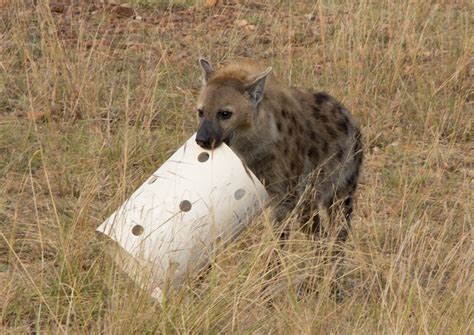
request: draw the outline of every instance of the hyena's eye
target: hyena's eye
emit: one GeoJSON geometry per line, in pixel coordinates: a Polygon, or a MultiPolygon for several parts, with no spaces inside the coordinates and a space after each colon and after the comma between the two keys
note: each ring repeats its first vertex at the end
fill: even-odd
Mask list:
{"type": "Polygon", "coordinates": [[[202,109],[198,109],[198,117],[201,118],[204,116],[204,113],[202,109]]]}
{"type": "Polygon", "coordinates": [[[230,118],[232,116],[232,112],[230,111],[224,110],[220,110],[219,112],[218,110],[217,117],[222,120],[226,120],[230,118]]]}

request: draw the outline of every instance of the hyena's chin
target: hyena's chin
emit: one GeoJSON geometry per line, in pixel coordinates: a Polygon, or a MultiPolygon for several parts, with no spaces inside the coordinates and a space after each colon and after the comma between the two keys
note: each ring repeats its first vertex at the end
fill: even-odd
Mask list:
{"type": "Polygon", "coordinates": [[[233,134],[232,133],[230,134],[229,135],[225,137],[223,141],[226,145],[231,146],[233,137],[233,134]]]}

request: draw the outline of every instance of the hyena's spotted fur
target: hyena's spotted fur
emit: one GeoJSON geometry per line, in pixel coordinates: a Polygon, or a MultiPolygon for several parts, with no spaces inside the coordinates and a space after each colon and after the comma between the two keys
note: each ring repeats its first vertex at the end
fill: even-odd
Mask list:
{"type": "Polygon", "coordinates": [[[199,119],[200,124],[197,136],[197,143],[206,148],[218,146],[222,142],[226,142],[265,185],[273,200],[277,222],[281,221],[296,208],[301,208],[302,220],[314,233],[320,229],[318,210],[322,207],[326,208],[333,224],[336,213],[335,208],[341,208],[347,223],[338,226],[340,240],[345,240],[353,211],[353,201],[363,157],[360,131],[353,117],[342,104],[326,93],[288,87],[282,84],[270,73],[271,67],[263,71],[250,62],[233,62],[215,71],[207,60],[199,59],[204,72],[204,85],[198,101],[199,119]]]}

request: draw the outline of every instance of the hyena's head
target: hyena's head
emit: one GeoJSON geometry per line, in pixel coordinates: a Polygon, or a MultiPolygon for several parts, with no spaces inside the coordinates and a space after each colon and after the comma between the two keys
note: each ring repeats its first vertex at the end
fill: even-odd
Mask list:
{"type": "Polygon", "coordinates": [[[264,91],[266,79],[272,68],[268,68],[264,71],[249,75],[248,71],[234,66],[233,71],[225,70],[214,70],[210,63],[206,60],[202,58],[198,59],[203,71],[203,88],[199,97],[197,109],[199,126],[196,137],[197,144],[206,149],[216,148],[223,142],[231,146],[238,136],[243,136],[248,131],[252,130],[258,107],[264,96],[264,91]]]}

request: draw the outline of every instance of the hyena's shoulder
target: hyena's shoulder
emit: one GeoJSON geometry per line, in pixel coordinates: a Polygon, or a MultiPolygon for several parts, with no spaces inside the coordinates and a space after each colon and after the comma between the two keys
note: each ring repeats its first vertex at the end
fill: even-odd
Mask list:
{"type": "Polygon", "coordinates": [[[326,92],[322,92],[308,89],[291,88],[292,94],[299,103],[300,107],[299,113],[304,117],[309,124],[313,125],[318,124],[328,129],[327,130],[329,137],[348,136],[357,128],[357,123],[345,106],[338,100],[326,92]]]}
{"type": "Polygon", "coordinates": [[[345,142],[350,138],[354,138],[358,132],[358,126],[354,118],[344,105],[334,97],[325,92],[320,92],[308,89],[291,88],[292,95],[298,103],[298,107],[296,111],[305,126],[305,130],[312,141],[320,142],[329,154],[331,144],[337,144],[337,142],[345,142]]]}

